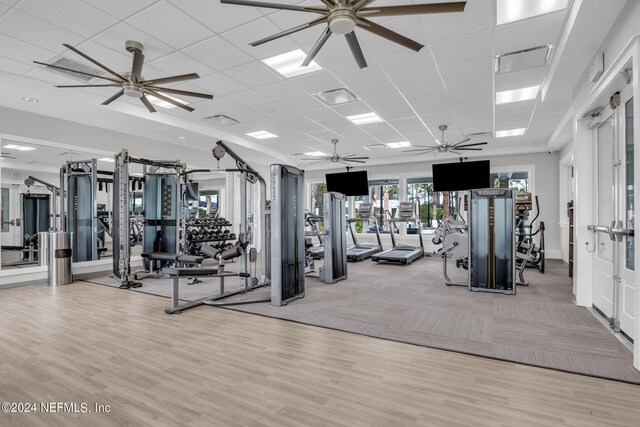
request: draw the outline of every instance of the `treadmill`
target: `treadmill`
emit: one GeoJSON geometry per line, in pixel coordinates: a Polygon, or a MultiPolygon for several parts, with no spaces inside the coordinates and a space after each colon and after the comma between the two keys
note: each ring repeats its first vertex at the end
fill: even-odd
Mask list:
{"type": "Polygon", "coordinates": [[[355,218],[349,218],[348,221],[349,229],[354,245],[348,248],[347,249],[347,261],[362,261],[383,250],[377,221],[372,214],[373,207],[372,203],[361,203],[358,208],[358,216],[355,218]],[[372,220],[374,225],[377,239],[377,244],[373,243],[360,243],[357,238],[356,233],[352,224],[359,222],[371,224],[372,220]]]}
{"type": "Polygon", "coordinates": [[[371,257],[372,260],[380,263],[397,263],[407,265],[424,256],[424,249],[421,224],[420,220],[413,215],[413,203],[409,202],[400,202],[398,218],[388,220],[390,224],[390,232],[393,248],[376,254],[371,257]],[[419,246],[398,244],[396,238],[393,228],[393,224],[402,222],[409,223],[415,223],[418,229],[417,233],[419,240],[419,246]]]}
{"type": "Polygon", "coordinates": [[[319,227],[319,223],[323,223],[323,217],[318,215],[312,214],[309,212],[305,212],[305,221],[307,225],[311,228],[311,231],[305,231],[306,238],[317,237],[319,241],[319,244],[307,247],[306,251],[316,260],[323,259],[324,255],[324,233],[322,233],[319,227]]]}

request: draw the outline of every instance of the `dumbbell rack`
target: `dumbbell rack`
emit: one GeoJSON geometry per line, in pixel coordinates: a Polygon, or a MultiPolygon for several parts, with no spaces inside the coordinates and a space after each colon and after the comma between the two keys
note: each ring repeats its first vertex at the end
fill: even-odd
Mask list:
{"type": "Polygon", "coordinates": [[[232,241],[236,239],[236,236],[232,233],[226,232],[227,228],[233,225],[224,218],[217,218],[213,219],[199,219],[198,222],[191,220],[185,222],[186,230],[185,241],[188,255],[201,255],[201,245],[216,242],[224,244],[228,241],[232,241]],[[194,232],[199,231],[201,235],[203,230],[210,235],[214,233],[222,235],[222,237],[193,237],[194,232]]]}

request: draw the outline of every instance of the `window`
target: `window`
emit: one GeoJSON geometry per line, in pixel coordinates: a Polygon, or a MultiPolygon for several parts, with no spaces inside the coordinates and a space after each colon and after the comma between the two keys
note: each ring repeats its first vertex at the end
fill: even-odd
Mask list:
{"type": "MultiPolygon", "coordinates": [[[[369,202],[373,204],[373,214],[377,221],[380,232],[389,232],[389,224],[387,220],[396,217],[399,205],[399,181],[396,179],[382,180],[369,181],[369,195],[365,196],[355,196],[355,204],[356,214],[357,216],[358,206],[363,202],[369,202]]],[[[358,225],[357,232],[361,231],[358,225]]]]}
{"type": "Polygon", "coordinates": [[[310,201],[309,205],[311,213],[318,215],[323,216],[323,204],[324,194],[327,190],[326,183],[316,183],[310,185],[310,201]]]}
{"type": "Polygon", "coordinates": [[[529,192],[529,181],[528,172],[524,171],[525,172],[508,172],[494,173],[490,176],[492,187],[497,188],[514,188],[518,192],[529,192]]]}
{"type": "Polygon", "coordinates": [[[216,216],[219,208],[219,190],[204,190],[199,192],[198,213],[199,218],[216,216]]]}

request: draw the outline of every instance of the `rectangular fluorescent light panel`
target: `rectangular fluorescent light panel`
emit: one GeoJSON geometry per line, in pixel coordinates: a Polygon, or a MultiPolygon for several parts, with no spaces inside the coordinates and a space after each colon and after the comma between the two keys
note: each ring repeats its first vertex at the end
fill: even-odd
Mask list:
{"type": "Polygon", "coordinates": [[[496,93],[496,105],[502,104],[522,101],[534,99],[537,97],[539,86],[533,86],[531,87],[523,88],[514,90],[502,91],[496,93]]]}
{"type": "Polygon", "coordinates": [[[269,132],[265,131],[258,131],[256,132],[246,133],[246,135],[254,138],[262,140],[267,139],[277,138],[278,136],[269,132]]]}
{"type": "MultiPolygon", "coordinates": [[[[152,104],[166,109],[172,109],[177,107],[170,103],[160,99],[150,94],[146,94],[146,96],[152,104]]],[[[163,93],[161,94],[183,105],[188,105],[188,102],[163,93]]]]}
{"type": "Polygon", "coordinates": [[[106,157],[98,159],[100,161],[108,162],[113,163],[115,162],[115,159],[112,157],[106,157]]]}
{"type": "Polygon", "coordinates": [[[374,123],[383,122],[383,119],[378,116],[377,114],[372,112],[373,113],[359,114],[361,115],[346,116],[350,121],[357,125],[361,125],[374,123]]]}
{"type": "Polygon", "coordinates": [[[4,145],[3,148],[10,149],[12,149],[20,151],[31,151],[37,149],[34,147],[24,146],[13,144],[6,144],[8,145],[4,145]]]}
{"type": "Polygon", "coordinates": [[[496,62],[495,71],[499,74],[529,69],[546,66],[549,60],[552,47],[552,45],[545,45],[519,51],[502,54],[496,57],[496,62]]]}
{"type": "Polygon", "coordinates": [[[387,143],[385,144],[387,147],[393,149],[410,147],[411,145],[412,144],[408,141],[401,141],[403,142],[387,143]]]}
{"type": "Polygon", "coordinates": [[[314,94],[314,96],[322,101],[329,106],[342,104],[352,102],[357,100],[355,94],[348,89],[344,88],[340,88],[338,89],[330,90],[314,94]]]}
{"type": "Polygon", "coordinates": [[[313,60],[307,67],[301,66],[307,55],[305,52],[300,49],[296,49],[296,50],[262,60],[262,62],[285,77],[289,78],[317,71],[323,68],[313,60]]]}
{"type": "Polygon", "coordinates": [[[497,0],[497,25],[501,25],[561,10],[567,7],[568,0],[497,0]]]}
{"type": "Polygon", "coordinates": [[[524,135],[526,128],[521,128],[517,129],[505,130],[500,131],[496,131],[496,138],[518,136],[524,135]]]}
{"type": "Polygon", "coordinates": [[[324,152],[318,151],[313,151],[315,152],[311,152],[301,153],[305,156],[318,157],[324,156],[328,156],[328,154],[324,152]]]}

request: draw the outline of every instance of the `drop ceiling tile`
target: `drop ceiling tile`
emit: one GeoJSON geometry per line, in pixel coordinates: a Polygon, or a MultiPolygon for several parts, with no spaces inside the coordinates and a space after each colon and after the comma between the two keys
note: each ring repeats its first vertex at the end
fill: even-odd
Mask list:
{"type": "Polygon", "coordinates": [[[367,104],[375,111],[390,110],[407,106],[406,100],[399,93],[394,95],[374,99],[366,100],[366,104],[367,104]]]}
{"type": "Polygon", "coordinates": [[[7,4],[1,3],[0,4],[0,17],[1,17],[6,13],[8,12],[10,8],[7,4]]]}
{"type": "Polygon", "coordinates": [[[493,56],[493,46],[492,29],[479,32],[446,40],[432,44],[432,50],[437,62],[441,66],[450,65],[493,56]]]}
{"type": "Polygon", "coordinates": [[[85,37],[90,37],[117,23],[117,19],[101,10],[83,2],[77,1],[73,2],[66,0],[30,0],[19,3],[17,8],[29,14],[85,37]]]}
{"type": "Polygon", "coordinates": [[[252,89],[240,92],[236,92],[232,94],[226,96],[226,98],[241,105],[245,107],[254,107],[260,105],[269,103],[271,100],[258,92],[252,89]]]}
{"type": "Polygon", "coordinates": [[[352,63],[339,67],[331,67],[330,72],[347,87],[354,84],[361,85],[384,79],[386,76],[380,67],[375,63],[368,63],[368,67],[360,69],[357,64],[352,63]]]}
{"type": "Polygon", "coordinates": [[[213,32],[186,14],[175,7],[165,2],[159,2],[126,20],[127,23],[134,26],[169,45],[176,49],[180,49],[212,36],[213,32]]]}
{"type": "Polygon", "coordinates": [[[223,114],[235,119],[235,118],[231,112],[239,110],[243,108],[242,106],[226,98],[222,97],[214,97],[211,101],[202,107],[204,109],[210,113],[209,115],[223,114]]]}
{"type": "Polygon", "coordinates": [[[307,95],[298,97],[284,100],[280,101],[286,106],[292,109],[301,113],[321,108],[325,105],[321,101],[310,95],[307,95]]]}
{"type": "MultiPolygon", "coordinates": [[[[269,14],[269,20],[275,24],[280,30],[286,30],[306,23],[316,18],[311,14],[301,13],[292,11],[280,10],[273,13],[269,14]]],[[[300,46],[303,46],[314,43],[322,33],[326,27],[326,24],[320,24],[295,33],[289,36],[288,37],[300,46]]]]}
{"type": "Polygon", "coordinates": [[[221,37],[217,36],[208,39],[196,44],[183,49],[182,52],[203,63],[219,71],[238,66],[253,61],[252,57],[221,37]]]}
{"type": "Polygon", "coordinates": [[[283,80],[256,88],[257,91],[266,96],[272,99],[277,100],[283,100],[293,98],[304,95],[306,94],[300,89],[287,80],[283,80]]]}
{"type": "MultiPolygon", "coordinates": [[[[58,85],[73,85],[84,84],[77,80],[63,75],[56,72],[49,71],[43,68],[37,67],[28,72],[24,74],[25,76],[58,85]]],[[[60,91],[68,92],[69,91],[73,92],[75,90],[70,88],[68,89],[60,89],[60,91]]]]}
{"type": "Polygon", "coordinates": [[[332,109],[327,107],[322,108],[310,111],[304,112],[303,115],[311,120],[319,122],[325,120],[337,119],[342,117],[336,112],[332,109]]]}
{"type": "Polygon", "coordinates": [[[265,117],[269,117],[275,120],[279,120],[280,116],[286,116],[294,113],[295,112],[282,104],[277,102],[270,102],[251,108],[255,111],[259,112],[265,116],[265,117]]]}
{"type": "Polygon", "coordinates": [[[556,44],[566,15],[566,10],[556,12],[501,26],[496,27],[494,35],[495,50],[496,54],[502,54],[531,48],[548,44],[556,44]]]}
{"type": "MultiPolygon", "coordinates": [[[[355,61],[344,37],[335,35],[329,38],[314,60],[322,66],[326,68],[339,67],[354,63],[355,61]]],[[[316,41],[305,46],[303,50],[307,53],[309,53],[313,47],[316,41]]]]}
{"type": "Polygon", "coordinates": [[[349,128],[353,126],[353,123],[346,119],[341,117],[337,118],[334,118],[326,120],[318,120],[319,124],[329,129],[334,130],[340,130],[345,128],[349,128]]]}
{"type": "Polygon", "coordinates": [[[471,97],[486,96],[489,100],[493,99],[493,89],[491,80],[475,80],[467,82],[447,85],[447,90],[450,96],[451,100],[456,101],[458,100],[463,101],[471,97]]]}
{"type": "Polygon", "coordinates": [[[197,73],[200,77],[204,77],[215,72],[212,68],[188,56],[181,52],[176,51],[167,55],[149,62],[151,65],[169,75],[178,75],[192,73],[197,73]]]}
{"type": "Polygon", "coordinates": [[[391,109],[392,110],[379,111],[379,113],[385,120],[390,121],[394,121],[415,120],[419,124],[421,123],[418,119],[414,111],[409,107],[401,107],[403,108],[391,109]]]}
{"type": "Polygon", "coordinates": [[[212,93],[216,96],[224,96],[246,90],[246,86],[230,78],[222,73],[216,73],[194,81],[193,84],[212,93]]]}
{"type": "Polygon", "coordinates": [[[27,64],[15,61],[6,57],[0,56],[0,70],[3,71],[15,74],[23,74],[27,72],[33,68],[32,66],[27,64]]]}
{"type": "Polygon", "coordinates": [[[420,71],[414,72],[400,76],[391,78],[393,82],[401,92],[405,93],[437,87],[442,87],[442,82],[438,74],[435,66],[430,66],[421,68],[420,71]]]}
{"type": "Polygon", "coordinates": [[[537,68],[495,75],[495,88],[496,92],[501,91],[517,89],[543,84],[547,71],[546,66],[537,68]]]}
{"type": "Polygon", "coordinates": [[[224,73],[228,76],[248,86],[253,88],[283,80],[283,77],[262,63],[257,61],[255,61],[225,70],[224,73]]]}
{"type": "Polygon", "coordinates": [[[476,60],[445,66],[441,69],[445,85],[457,84],[477,80],[492,80],[494,63],[493,58],[488,57],[476,60]]]}
{"type": "Polygon", "coordinates": [[[134,1],[128,0],[111,0],[107,1],[101,0],[82,0],[86,3],[88,3],[120,19],[124,19],[132,15],[158,0],[138,0],[134,1]]]}
{"type": "Polygon", "coordinates": [[[133,40],[143,44],[145,57],[148,62],[171,53],[174,49],[149,35],[144,33],[130,25],[123,22],[92,38],[94,41],[119,52],[126,53],[125,44],[126,40],[133,40]]]}
{"type": "Polygon", "coordinates": [[[219,1],[205,0],[167,0],[172,4],[194,18],[214,32],[218,34],[233,28],[239,25],[244,24],[262,17],[262,15],[257,8],[236,6],[236,5],[221,4],[219,1]]]}
{"type": "Polygon", "coordinates": [[[536,99],[511,103],[504,104],[500,104],[495,106],[495,111],[496,117],[508,114],[519,113],[525,112],[529,114],[533,113],[534,109],[536,105],[536,99]]]}
{"type": "Polygon", "coordinates": [[[367,112],[371,112],[371,108],[367,106],[364,102],[360,101],[355,101],[353,102],[337,105],[330,107],[336,112],[344,116],[349,116],[367,113],[367,112]]]}
{"type": "MultiPolygon", "coordinates": [[[[132,55],[123,48],[120,52],[104,46],[91,40],[88,40],[75,46],[76,48],[117,72],[121,72],[130,71],[132,64],[132,55]]],[[[93,68],[97,68],[94,64],[68,49],[63,56],[65,57],[87,65],[93,68]]],[[[143,76],[145,70],[143,66],[143,76]]]]}
{"type": "Polygon", "coordinates": [[[311,73],[295,77],[290,79],[292,83],[302,90],[310,94],[333,89],[341,87],[340,81],[333,76],[326,70],[322,70],[311,73]]]}
{"type": "Polygon", "coordinates": [[[0,32],[10,36],[49,50],[55,52],[61,52],[65,50],[61,43],[68,43],[74,45],[82,41],[82,37],[78,35],[37,18],[16,9],[15,8],[0,20],[0,32]]]}
{"type": "Polygon", "coordinates": [[[35,66],[32,60],[37,60],[41,62],[47,62],[54,54],[53,52],[8,36],[0,33],[0,56],[2,56],[29,65],[35,66]]]}
{"type": "Polygon", "coordinates": [[[282,31],[267,18],[261,18],[246,24],[235,28],[225,32],[222,35],[225,39],[244,51],[256,59],[263,59],[297,49],[298,45],[286,37],[255,47],[250,46],[250,43],[282,31]]]}
{"type": "Polygon", "coordinates": [[[492,12],[494,9],[492,0],[476,0],[466,2],[465,12],[459,13],[450,13],[427,15],[421,15],[419,19],[426,33],[428,41],[432,43],[443,40],[467,34],[472,34],[490,28],[492,24],[492,12]]]}
{"type": "Polygon", "coordinates": [[[373,99],[381,98],[400,94],[396,87],[387,77],[373,82],[360,84],[355,84],[350,86],[350,89],[356,94],[358,98],[367,101],[373,99]]]}
{"type": "Polygon", "coordinates": [[[417,72],[425,68],[428,70],[433,66],[433,60],[427,49],[423,49],[419,52],[415,52],[407,49],[401,51],[389,54],[378,58],[378,60],[383,69],[393,78],[417,72]]]}

